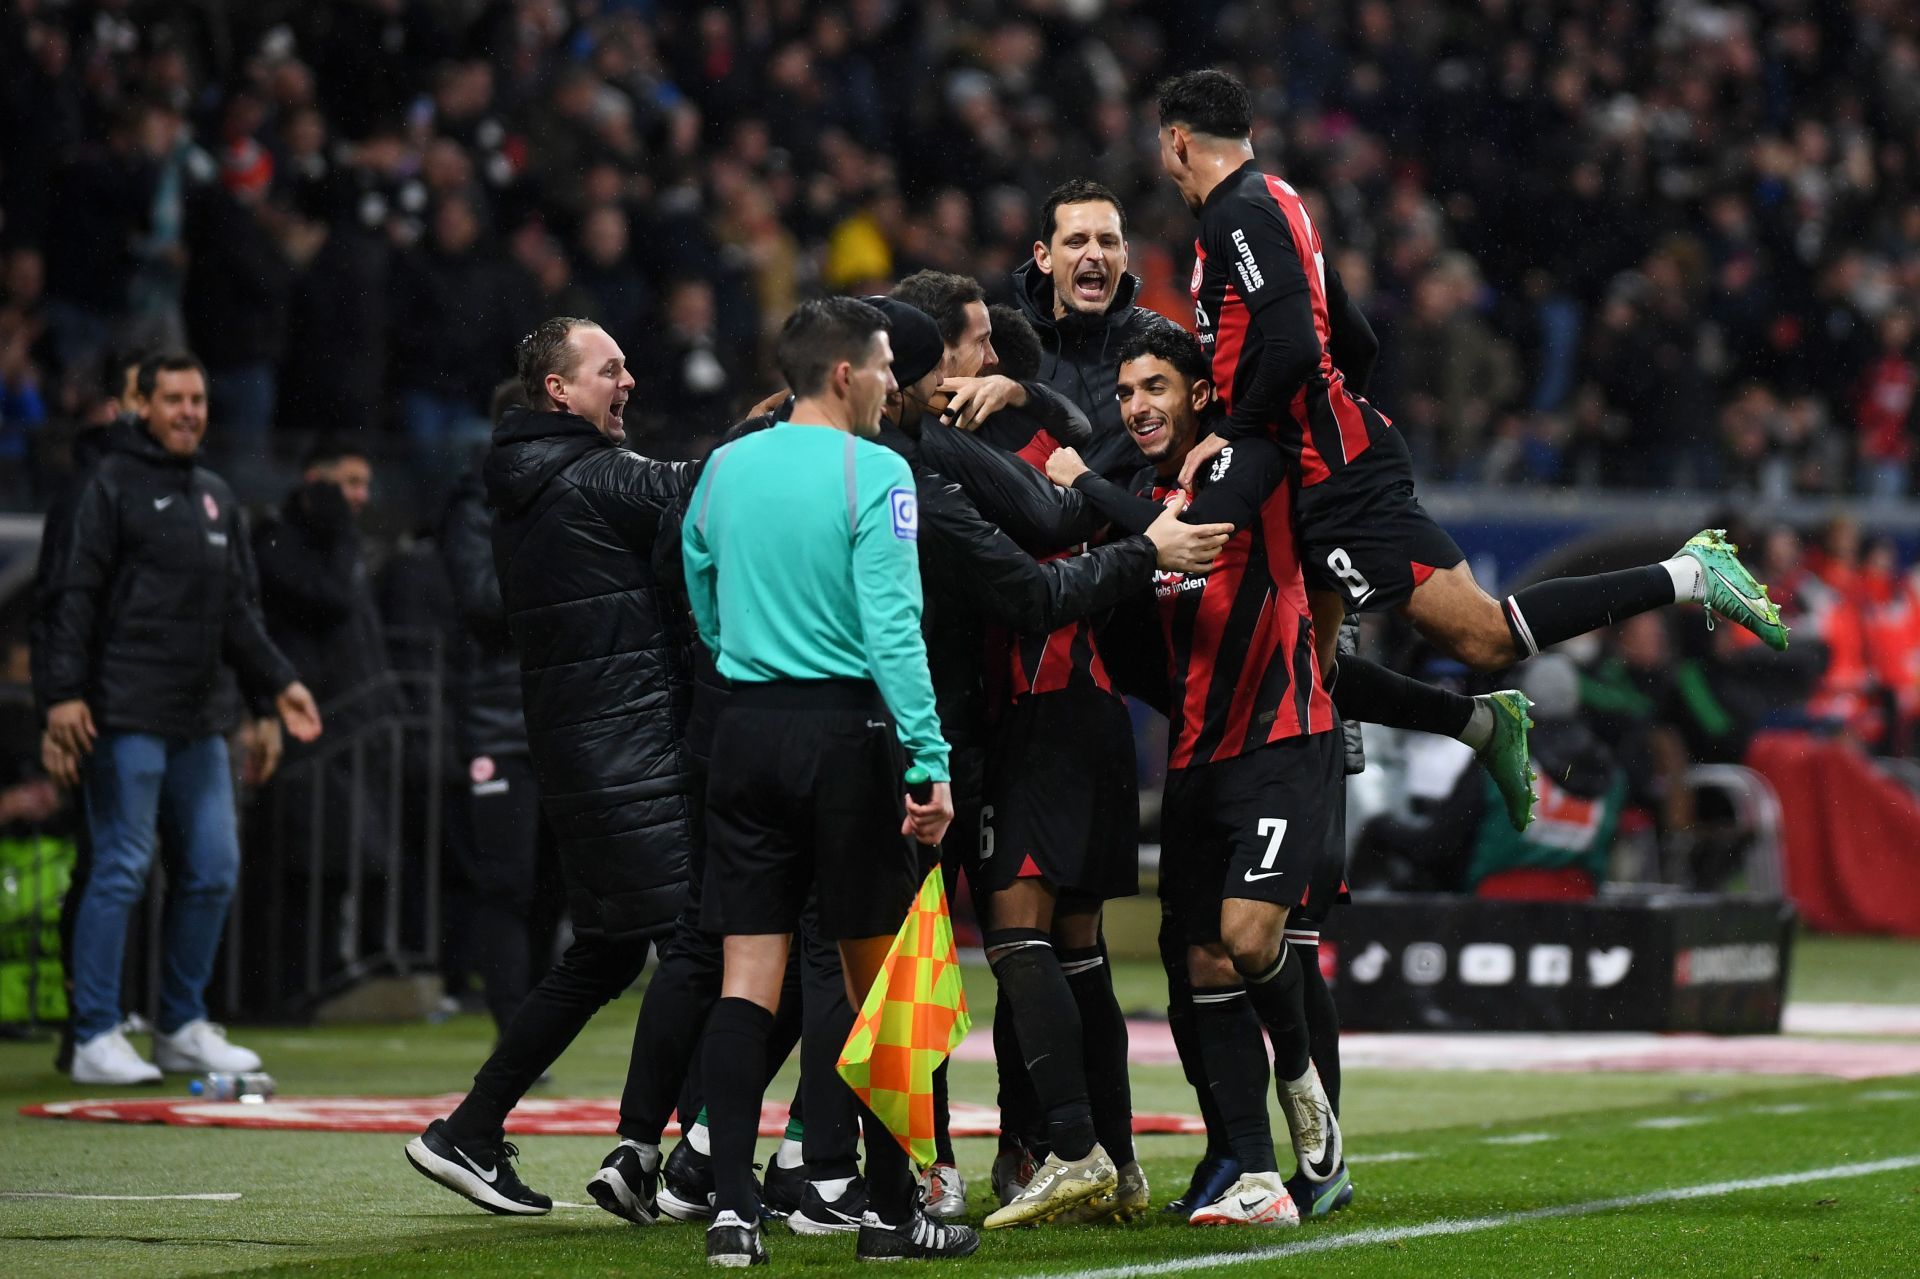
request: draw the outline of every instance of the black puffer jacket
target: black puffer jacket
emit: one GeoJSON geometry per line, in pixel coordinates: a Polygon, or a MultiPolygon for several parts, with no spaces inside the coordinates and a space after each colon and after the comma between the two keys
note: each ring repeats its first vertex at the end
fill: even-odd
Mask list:
{"type": "Polygon", "coordinates": [[[143,427],[129,422],[110,427],[109,451],[85,482],[74,504],[65,551],[48,584],[39,698],[43,706],[84,697],[99,730],[193,737],[222,732],[231,726],[215,694],[222,663],[232,666],[256,714],[271,713],[275,695],[299,677],[269,638],[249,588],[245,522],[228,485],[213,472],[167,454],[143,427]]]}
{"type": "Polygon", "coordinates": [[[1044,351],[1040,377],[1087,413],[1093,426],[1093,441],[1081,452],[1087,467],[1115,483],[1126,485],[1146,462],[1126,432],[1115,395],[1118,351],[1129,338],[1158,326],[1174,326],[1174,322],[1135,303],[1141,283],[1137,275],[1125,274],[1105,315],[1089,316],[1074,313],[1055,319],[1053,281],[1029,260],[1014,272],[1018,305],[1039,334],[1044,351]]]}
{"type": "Polygon", "coordinates": [[[344,497],[337,485],[317,480],[291,492],[277,516],[259,523],[254,541],[262,611],[274,642],[302,673],[327,722],[337,734],[390,713],[395,705],[382,627],[360,540],[344,497]]]}
{"type": "Polygon", "coordinates": [[[443,514],[436,541],[459,614],[461,639],[452,661],[452,690],[460,752],[465,759],[498,755],[527,755],[528,748],[519,658],[513,644],[493,555],[492,522],[480,467],[469,468],[455,485],[443,514]]]}
{"type": "Polygon", "coordinates": [[[511,410],[497,426],[484,472],[488,501],[496,516],[492,542],[508,624],[520,657],[528,743],[546,814],[558,837],[575,930],[621,937],[654,935],[669,929],[685,897],[689,840],[685,727],[691,685],[683,654],[669,630],[651,556],[662,515],[693,481],[689,464],[655,462],[609,444],[591,424],[575,415],[511,410]]]}

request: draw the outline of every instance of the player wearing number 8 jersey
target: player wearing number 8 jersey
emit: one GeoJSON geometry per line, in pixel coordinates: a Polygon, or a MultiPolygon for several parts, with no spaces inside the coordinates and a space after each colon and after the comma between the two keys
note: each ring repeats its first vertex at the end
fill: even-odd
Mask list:
{"type": "Polygon", "coordinates": [[[1496,602],[1479,587],[1453,540],[1420,508],[1405,442],[1363,394],[1378,342],[1325,260],[1322,237],[1298,191],[1257,166],[1250,141],[1251,102],[1244,87],[1221,71],[1196,71],[1170,80],[1160,91],[1162,163],[1200,222],[1193,286],[1199,334],[1228,415],[1219,433],[1194,449],[1180,472],[1183,485],[1225,446],[1249,436],[1271,438],[1285,453],[1297,474],[1299,533],[1323,667],[1331,670],[1334,629],[1346,611],[1398,609],[1434,644],[1475,669],[1499,670],[1550,645],[1666,604],[1695,601],[1753,631],[1775,649],[1788,642],[1776,610],[1717,530],[1703,531],[1666,562],[1612,573],[1543,582],[1496,602]]]}

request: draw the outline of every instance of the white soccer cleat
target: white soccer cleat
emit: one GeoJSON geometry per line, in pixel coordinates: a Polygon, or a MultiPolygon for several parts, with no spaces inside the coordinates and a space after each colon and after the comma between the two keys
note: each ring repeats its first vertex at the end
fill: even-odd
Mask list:
{"type": "Polygon", "coordinates": [[[925,1215],[938,1220],[954,1220],[964,1216],[967,1208],[968,1185],[954,1164],[936,1163],[928,1167],[921,1180],[925,1215]]]}
{"type": "Polygon", "coordinates": [[[258,1071],[262,1066],[261,1058],[256,1053],[227,1041],[224,1029],[204,1019],[199,1019],[189,1023],[170,1035],[156,1032],[154,1037],[155,1061],[161,1070],[174,1073],[231,1072],[258,1071]]]}
{"type": "Polygon", "coordinates": [[[107,1085],[134,1085],[158,1082],[162,1077],[162,1070],[139,1055],[120,1030],[116,1028],[77,1045],[74,1049],[70,1072],[75,1083],[107,1085]]]}
{"type": "Polygon", "coordinates": [[[1342,1156],[1342,1141],[1338,1124],[1315,1069],[1311,1067],[1300,1081],[1278,1081],[1277,1094],[1281,1109],[1287,1121],[1300,1173],[1313,1183],[1325,1182],[1339,1170],[1342,1156]]]}
{"type": "Polygon", "coordinates": [[[1052,1221],[1076,1205],[1099,1196],[1111,1196],[1118,1187],[1118,1170],[1102,1147],[1096,1143],[1085,1158],[1071,1162],[1064,1161],[1056,1154],[1049,1155],[1032,1180],[1011,1202],[989,1215],[982,1226],[988,1230],[1052,1221]]]}
{"type": "Polygon", "coordinates": [[[1301,1223],[1298,1211],[1278,1172],[1244,1173],[1219,1200],[1196,1209],[1189,1219],[1189,1224],[1197,1226],[1263,1226],[1296,1227],[1301,1223]]]}

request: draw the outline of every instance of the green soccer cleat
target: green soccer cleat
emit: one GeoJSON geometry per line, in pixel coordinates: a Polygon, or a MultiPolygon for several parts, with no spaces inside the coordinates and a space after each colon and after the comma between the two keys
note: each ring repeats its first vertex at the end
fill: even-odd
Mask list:
{"type": "Polygon", "coordinates": [[[1705,587],[1705,602],[1709,611],[1708,626],[1712,628],[1712,616],[1717,613],[1748,629],[1772,649],[1782,651],[1787,648],[1789,629],[1781,621],[1777,607],[1768,599],[1766,587],[1757,582],[1736,556],[1737,547],[1725,539],[1725,530],[1707,529],[1685,542],[1679,553],[1693,558],[1701,566],[1705,587]]]}
{"type": "Polygon", "coordinates": [[[1493,716],[1493,729],[1487,741],[1476,753],[1505,802],[1509,819],[1515,830],[1524,832],[1533,820],[1533,808],[1538,798],[1534,788],[1535,774],[1531,764],[1528,733],[1534,724],[1528,713],[1532,702],[1518,690],[1502,690],[1474,698],[1489,706],[1493,716]]]}

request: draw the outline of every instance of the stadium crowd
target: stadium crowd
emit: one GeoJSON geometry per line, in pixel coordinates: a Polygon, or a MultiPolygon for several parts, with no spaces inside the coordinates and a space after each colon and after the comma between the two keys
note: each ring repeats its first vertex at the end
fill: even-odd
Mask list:
{"type": "Polygon", "coordinates": [[[1913,311],[1920,289],[1920,30],[1897,0],[1738,5],[1614,3],[1055,3],[1025,0],[938,5],[514,0],[374,0],[213,8],[166,0],[20,1],[0,16],[0,424],[6,503],[38,503],[58,481],[72,425],[97,411],[110,352],[190,344],[210,364],[215,440],[245,499],[265,499],[262,451],[318,432],[361,431],[409,456],[419,485],[444,485],[462,445],[484,431],[487,392],[519,336],[548,313],[588,314],[648,342],[638,437],[651,452],[692,457],[770,382],[768,334],[800,296],[868,290],[924,267],[963,271],[999,288],[1030,249],[1038,199],[1064,173],[1095,177],[1127,199],[1143,303],[1183,316],[1191,229],[1156,167],[1150,88],[1169,67],[1217,63],[1246,74],[1256,94],[1256,147],[1307,192],[1343,277],[1384,340],[1375,385],[1431,477],[1892,495],[1910,492],[1916,380],[1913,311]]]}

